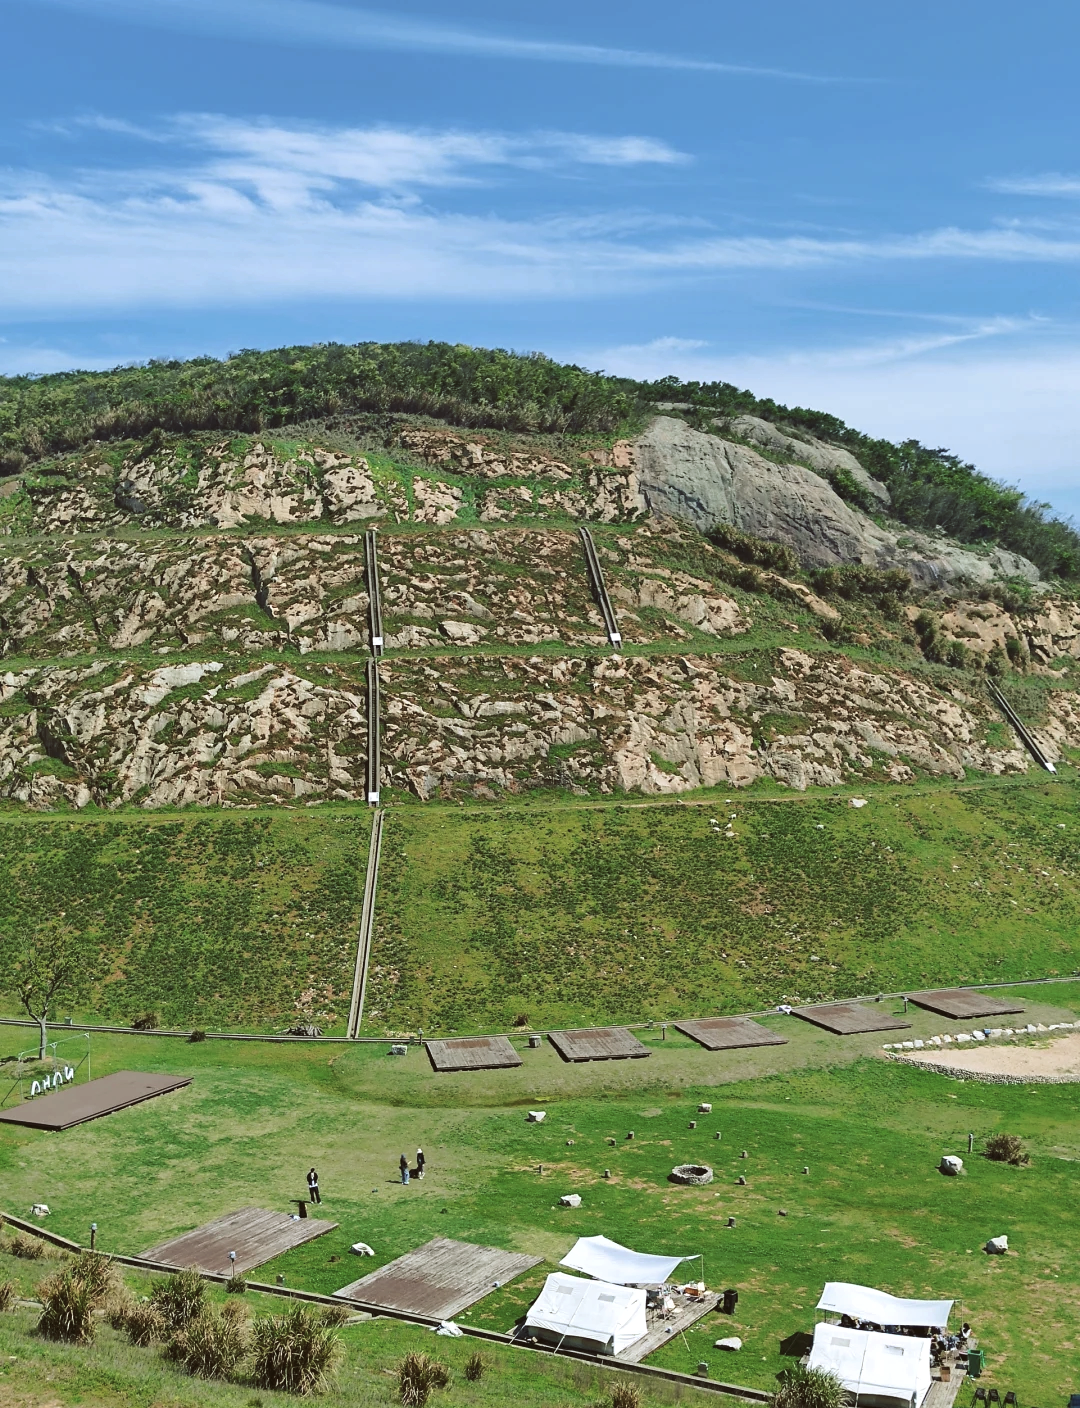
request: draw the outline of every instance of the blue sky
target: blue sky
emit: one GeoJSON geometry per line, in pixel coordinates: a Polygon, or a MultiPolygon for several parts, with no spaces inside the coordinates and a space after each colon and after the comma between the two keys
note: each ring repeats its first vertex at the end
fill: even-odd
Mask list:
{"type": "Polygon", "coordinates": [[[832,411],[871,432],[945,445],[1067,513],[1080,512],[1075,398],[1080,378],[1080,164],[1075,107],[1080,12],[1066,3],[842,3],[562,0],[526,7],[485,0],[400,0],[384,9],[320,0],[0,0],[6,81],[0,90],[0,372],[39,371],[320,340],[439,338],[533,350],[632,375],[725,378],[777,399],[832,411]]]}

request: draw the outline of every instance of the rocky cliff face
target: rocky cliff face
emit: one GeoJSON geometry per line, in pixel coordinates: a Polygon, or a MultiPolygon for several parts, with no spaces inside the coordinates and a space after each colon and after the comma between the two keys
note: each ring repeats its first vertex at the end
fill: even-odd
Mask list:
{"type": "MultiPolygon", "coordinates": [[[[660,416],[636,443],[640,492],[651,510],[688,522],[704,532],[726,522],[749,534],[790,545],[807,566],[827,566],[855,563],[903,569],[928,587],[963,579],[979,585],[1000,578],[1023,577],[1037,582],[1039,569],[1020,556],[997,548],[983,557],[943,538],[938,540],[913,532],[882,528],[865,514],[849,506],[821,475],[799,463],[777,463],[740,444],[694,430],[679,419],[660,416]]],[[[800,444],[789,437],[754,436],[771,447],[782,440],[786,453],[800,444]]],[[[732,423],[746,430],[767,424],[748,417],[732,423]]],[[[883,489],[859,467],[864,480],[883,489]]]]}
{"type": "MultiPolygon", "coordinates": [[[[0,678],[0,799],[33,807],[313,805],[365,801],[369,608],[362,530],[377,525],[383,605],[383,785],[423,799],[567,788],[594,794],[677,794],[702,786],[742,787],[764,778],[789,787],[1025,771],[1030,761],[971,678],[927,669],[911,646],[910,666],[852,660],[823,641],[840,613],[801,582],[743,564],[695,531],[720,521],[795,547],[805,562],[907,565],[928,579],[1013,571],[1017,563],[931,543],[922,556],[842,501],[806,460],[825,472],[831,447],[787,437],[783,446],[752,424],[734,430],[785,461],[660,416],[637,443],[573,444],[557,453],[534,442],[400,423],[384,453],[349,451],[306,442],[199,438],[124,456],[100,446],[19,489],[0,556],[0,639],[9,669],[0,678]],[[574,525],[589,519],[628,655],[611,654],[574,525]]],[[[951,600],[937,606],[938,630],[976,655],[1006,651],[1065,683],[1080,650],[1080,605],[1046,596],[1007,612],[995,601],[951,600]]],[[[1080,715],[1071,690],[1053,689],[1038,734],[1051,758],[1080,746],[1080,715]]],[[[895,644],[904,622],[881,629],[895,644]]]]}

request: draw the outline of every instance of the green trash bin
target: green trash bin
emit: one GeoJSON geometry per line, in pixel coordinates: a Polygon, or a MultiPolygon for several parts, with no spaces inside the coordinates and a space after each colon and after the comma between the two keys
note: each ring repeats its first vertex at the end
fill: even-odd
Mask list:
{"type": "Polygon", "coordinates": [[[985,1366],[985,1352],[980,1348],[976,1348],[968,1350],[968,1364],[967,1371],[969,1376],[973,1378],[979,1378],[985,1366]]]}

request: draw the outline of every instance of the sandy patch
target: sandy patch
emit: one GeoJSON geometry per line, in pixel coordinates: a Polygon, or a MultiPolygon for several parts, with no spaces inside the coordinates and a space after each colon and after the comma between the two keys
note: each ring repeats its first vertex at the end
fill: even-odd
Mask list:
{"type": "Polygon", "coordinates": [[[960,1050],[946,1048],[902,1053],[906,1060],[931,1064],[975,1073],[1009,1075],[1021,1077],[1036,1076],[1066,1077],[1080,1081],[1080,1033],[1073,1033],[1053,1040],[1045,1046],[1033,1046],[1008,1044],[979,1046],[960,1050]]]}

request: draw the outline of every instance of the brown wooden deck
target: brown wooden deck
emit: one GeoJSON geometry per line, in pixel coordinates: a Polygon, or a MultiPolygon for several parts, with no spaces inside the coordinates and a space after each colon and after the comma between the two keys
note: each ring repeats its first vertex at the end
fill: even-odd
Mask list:
{"type": "Polygon", "coordinates": [[[541,1262],[542,1258],[441,1238],[437,1238],[335,1292],[336,1296],[390,1309],[438,1319],[450,1319],[501,1285],[541,1262]]]}
{"type": "Polygon", "coordinates": [[[940,1378],[940,1372],[936,1369],[932,1371],[935,1376],[921,1408],[952,1408],[959,1394],[966,1377],[966,1370],[961,1359],[960,1364],[953,1365],[950,1381],[946,1382],[940,1378]]]}
{"type": "Polygon", "coordinates": [[[675,1028],[711,1051],[770,1045],[786,1044],[787,1039],[747,1017],[718,1017],[675,1022],[675,1028]]]}
{"type": "Polygon", "coordinates": [[[638,1059],[650,1056],[652,1052],[645,1046],[627,1029],[615,1027],[554,1031],[549,1033],[549,1040],[564,1060],[570,1062],[581,1062],[618,1059],[638,1059]]]}
{"type": "Polygon", "coordinates": [[[339,1224],[314,1218],[293,1218],[289,1214],[258,1208],[246,1208],[225,1216],[139,1254],[147,1260],[182,1269],[192,1266],[212,1274],[227,1275],[232,1271],[243,1273],[270,1260],[280,1254],[335,1229],[339,1224]],[[229,1260],[230,1251],[236,1252],[235,1264],[229,1260]]]}
{"type": "Polygon", "coordinates": [[[68,1086],[0,1113],[0,1121],[50,1131],[61,1131],[190,1085],[192,1078],[121,1071],[80,1084],[68,1086]]]}
{"type": "Polygon", "coordinates": [[[676,1308],[666,1320],[649,1312],[649,1329],[646,1335],[615,1357],[622,1362],[639,1363],[674,1337],[715,1309],[721,1298],[719,1293],[711,1292],[699,1298],[675,1295],[676,1308]]]}
{"type": "Polygon", "coordinates": [[[840,1035],[909,1028],[911,1024],[881,1009],[853,1002],[831,1004],[793,1009],[793,1014],[809,1022],[840,1035]]]}
{"type": "Polygon", "coordinates": [[[522,1058],[505,1035],[444,1040],[427,1040],[425,1044],[433,1069],[440,1072],[449,1072],[517,1067],[523,1064],[522,1058]]]}
{"type": "Polygon", "coordinates": [[[943,1016],[961,1020],[1020,1013],[1024,1011],[1024,1007],[1014,1002],[1004,1002],[977,991],[965,989],[926,991],[909,994],[909,1000],[919,1006],[943,1016]]]}

